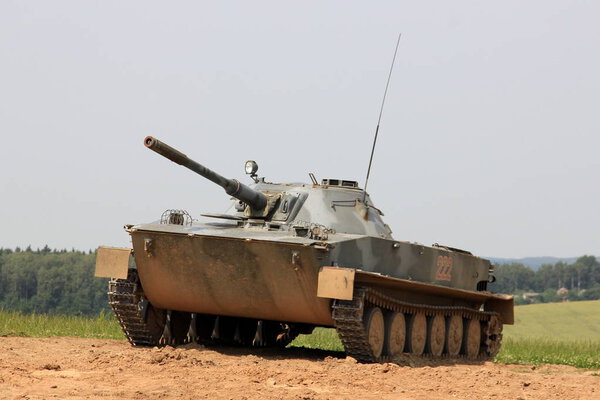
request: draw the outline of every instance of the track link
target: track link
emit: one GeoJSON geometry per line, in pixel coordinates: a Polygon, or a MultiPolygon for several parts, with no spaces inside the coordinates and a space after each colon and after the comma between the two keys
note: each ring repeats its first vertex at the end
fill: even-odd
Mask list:
{"type": "Polygon", "coordinates": [[[139,291],[139,282],[136,270],[130,270],[128,274],[128,279],[112,279],[109,283],[108,297],[110,306],[115,314],[124,333],[128,341],[134,346],[156,346],[161,336],[157,337],[156,331],[152,331],[145,318],[147,303],[139,291]]]}
{"type": "Polygon", "coordinates": [[[363,317],[366,293],[366,289],[362,288],[355,288],[352,300],[334,300],[332,316],[335,324],[335,328],[343,344],[347,354],[362,362],[374,362],[378,361],[374,356],[369,345],[367,332],[363,323],[363,317]]]}
{"type": "MultiPolygon", "coordinates": [[[[480,311],[465,307],[449,306],[437,306],[409,303],[398,300],[372,288],[357,287],[354,291],[353,300],[334,300],[333,305],[332,317],[334,321],[336,330],[343,344],[347,354],[361,362],[367,363],[388,361],[389,357],[385,355],[376,357],[371,350],[367,331],[363,321],[364,309],[370,306],[378,306],[384,311],[392,311],[407,314],[423,313],[429,317],[440,314],[445,317],[456,315],[483,323],[481,342],[481,349],[477,360],[485,360],[493,358],[498,352],[502,338],[502,325],[499,315],[494,312],[480,311]]],[[[459,355],[460,358],[468,358],[464,355],[459,355]]],[[[442,354],[441,358],[448,357],[442,354]]],[[[423,356],[434,357],[426,354],[423,356]]]]}

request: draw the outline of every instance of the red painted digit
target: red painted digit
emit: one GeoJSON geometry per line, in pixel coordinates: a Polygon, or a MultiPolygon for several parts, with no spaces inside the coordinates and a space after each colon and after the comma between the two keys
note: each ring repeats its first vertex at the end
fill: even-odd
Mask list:
{"type": "Polygon", "coordinates": [[[453,260],[450,256],[438,256],[436,264],[437,268],[436,273],[436,280],[445,280],[450,281],[452,272],[453,260]]]}

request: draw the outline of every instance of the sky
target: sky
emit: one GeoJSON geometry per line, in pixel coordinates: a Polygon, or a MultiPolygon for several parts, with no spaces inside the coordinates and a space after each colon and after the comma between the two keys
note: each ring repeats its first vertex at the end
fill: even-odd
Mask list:
{"type": "Polygon", "coordinates": [[[352,179],[364,183],[376,123],[397,36],[403,34],[383,114],[368,190],[398,240],[461,247],[481,256],[500,257],[600,255],[600,73],[600,2],[588,1],[320,1],[219,1],[1,1],[0,10],[0,247],[44,247],[89,250],[101,245],[129,246],[129,238],[122,225],[154,221],[168,208],[185,209],[197,218],[202,213],[225,211],[230,202],[221,188],[143,148],[144,136],[153,135],[224,176],[250,183],[242,167],[247,159],[257,160],[260,175],[273,182],[309,182],[309,171],[321,178],[352,179]]]}

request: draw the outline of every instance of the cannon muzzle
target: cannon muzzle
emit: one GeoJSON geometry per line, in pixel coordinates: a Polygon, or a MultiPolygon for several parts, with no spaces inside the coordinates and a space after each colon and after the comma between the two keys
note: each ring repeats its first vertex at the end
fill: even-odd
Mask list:
{"type": "Polygon", "coordinates": [[[184,154],[170,146],[148,135],[144,140],[144,145],[148,148],[176,163],[181,165],[195,172],[200,175],[224,188],[226,193],[238,199],[247,204],[252,208],[258,210],[263,210],[267,205],[267,198],[263,193],[256,191],[234,179],[228,179],[196,162],[189,158],[184,154]]]}

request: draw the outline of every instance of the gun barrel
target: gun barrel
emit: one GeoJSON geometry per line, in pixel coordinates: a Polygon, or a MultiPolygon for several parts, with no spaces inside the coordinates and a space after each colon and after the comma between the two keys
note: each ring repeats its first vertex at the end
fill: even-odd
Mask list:
{"type": "Polygon", "coordinates": [[[183,153],[151,136],[144,138],[144,145],[148,148],[168,159],[193,171],[211,181],[224,188],[226,193],[238,199],[247,204],[254,209],[261,210],[265,208],[267,204],[267,199],[265,195],[260,192],[256,191],[234,179],[228,179],[191,159],[183,153]]]}

